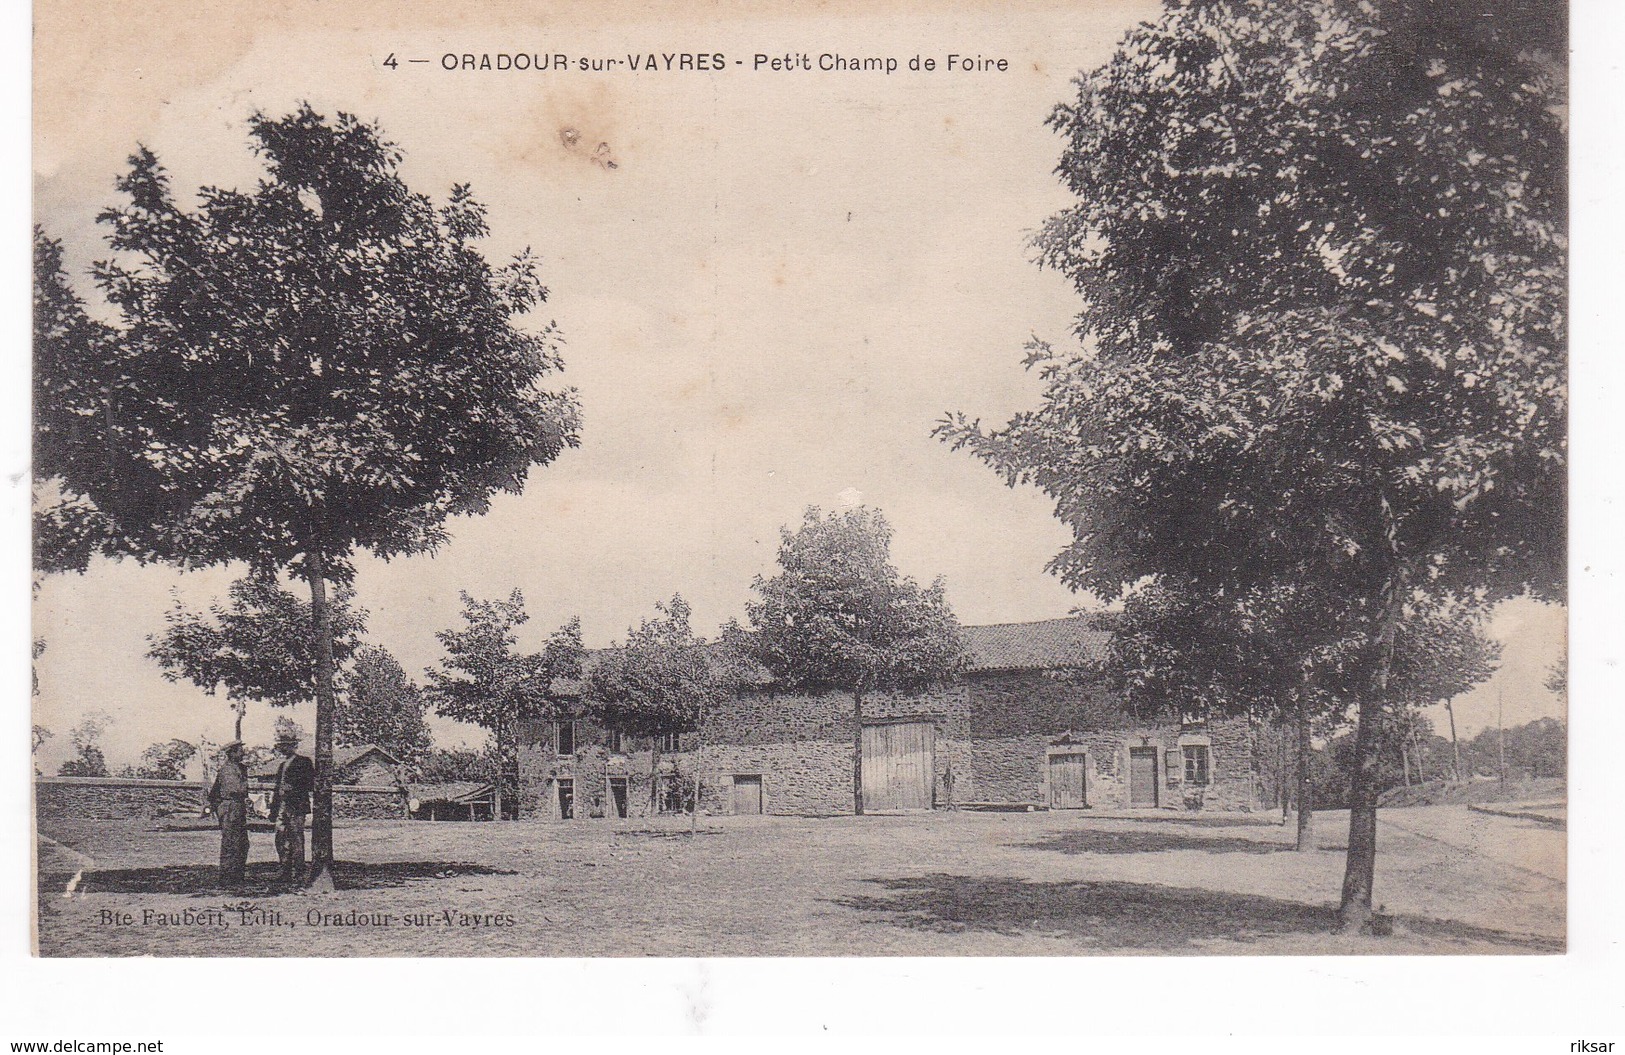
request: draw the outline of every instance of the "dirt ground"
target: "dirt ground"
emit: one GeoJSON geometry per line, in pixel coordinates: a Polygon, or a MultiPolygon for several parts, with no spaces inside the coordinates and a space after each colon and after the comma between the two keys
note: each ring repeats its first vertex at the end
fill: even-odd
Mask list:
{"type": "Polygon", "coordinates": [[[255,835],[246,888],[225,893],[214,886],[215,833],[155,831],[152,822],[83,822],[43,826],[39,859],[39,950],[43,955],[600,956],[1561,953],[1565,934],[1565,831],[1529,820],[1439,806],[1382,812],[1376,899],[1393,919],[1394,935],[1375,938],[1331,934],[1343,865],[1346,813],[1318,817],[1321,852],[1294,853],[1291,831],[1258,816],[1107,817],[1079,811],[1020,814],[945,813],[855,818],[703,818],[693,837],[686,822],[478,823],[368,822],[338,828],[342,890],[328,896],[277,892],[271,839],[255,835]]]}

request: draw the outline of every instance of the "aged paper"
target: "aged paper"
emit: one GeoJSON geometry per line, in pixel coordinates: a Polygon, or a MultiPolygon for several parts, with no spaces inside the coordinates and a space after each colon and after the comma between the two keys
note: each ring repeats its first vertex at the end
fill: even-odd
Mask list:
{"type": "MultiPolygon", "coordinates": [[[[1052,115],[1160,3],[693,5],[138,2],[113,8],[51,0],[35,11],[34,217],[87,317],[130,340],[131,322],[95,275],[121,228],[97,216],[141,202],[116,186],[143,147],[162,166],[176,212],[127,236],[157,247],[208,211],[212,193],[276,183],[254,129],[370,129],[400,184],[441,210],[467,185],[489,231],[470,242],[495,269],[528,251],[546,296],[513,322],[557,360],[536,382],[571,409],[532,421],[537,463],[485,507],[438,493],[445,538],[333,543],[321,603],[364,620],[330,662],[265,634],[223,646],[206,676],[178,659],[208,651],[195,635],[161,655],[174,627],[223,628],[255,563],[310,625],[309,554],[283,537],[258,551],[225,528],[170,529],[162,474],[193,463],[147,451],[153,522],[127,525],[125,556],[48,559],[35,574],[36,952],[42,956],[975,956],[1562,953],[1567,937],[1566,612],[1555,590],[1522,591],[1481,613],[1486,669],[1386,728],[1370,933],[1339,929],[1351,801],[1326,801],[1300,853],[1292,715],[1264,708],[1130,707],[1105,673],[1122,609],[1046,569],[1075,539],[1042,489],[1006,481],[937,431],[957,412],[996,426],[1040,405],[1046,380],[1021,364],[1032,340],[1088,357],[1074,329],[1084,295],[1059,267],[1039,267],[1047,221],[1077,204],[1052,115]],[[865,523],[889,524],[889,561],[922,592],[940,576],[957,646],[948,668],[917,680],[875,666],[853,684],[750,667],[667,725],[603,708],[615,649],[680,606],[705,670],[765,601],[755,581],[785,574],[781,530],[865,523]],[[453,662],[468,603],[509,604],[518,590],[526,621],[505,617],[533,692],[488,722],[498,690],[453,662]],[[326,737],[310,670],[337,690],[326,737]],[[310,817],[331,808],[331,868],[318,869],[325,839],[310,817]],[[476,700],[443,687],[466,676],[476,700]]],[[[222,264],[242,243],[224,235],[172,258],[139,369],[157,371],[165,347],[230,348],[249,384],[279,398],[254,357],[299,355],[324,291],[273,271],[222,264]],[[258,282],[265,310],[236,328],[213,311],[258,282]]],[[[419,304],[434,327],[380,309],[374,322],[415,364],[485,355],[489,303],[470,295],[462,344],[445,298],[468,294],[448,265],[381,278],[367,304],[419,304]]],[[[340,392],[312,411],[295,389],[325,371],[320,353],[288,368],[288,405],[243,428],[241,457],[286,491],[315,418],[342,417],[340,392]]],[[[1348,787],[1357,709],[1353,695],[1304,736],[1323,796],[1348,787]]],[[[456,407],[461,429],[471,414],[434,372],[379,369],[372,408],[456,407]]],[[[367,266],[335,201],[292,181],[279,206],[335,238],[332,259],[367,266]]],[[[306,487],[313,507],[362,505],[415,487],[381,473],[341,496],[306,487]]],[[[329,258],[292,242],[278,250],[291,268],[329,258]]],[[[252,487],[216,503],[226,520],[253,504],[252,487]]],[[[827,541],[809,576],[850,551],[827,541]]],[[[1529,353],[1564,368],[1564,342],[1529,353]]],[[[44,507],[63,489],[40,480],[44,507]]]]}

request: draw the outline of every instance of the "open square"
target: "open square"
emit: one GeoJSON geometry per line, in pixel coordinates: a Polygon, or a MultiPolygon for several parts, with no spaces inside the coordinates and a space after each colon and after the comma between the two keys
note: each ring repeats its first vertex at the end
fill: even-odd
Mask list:
{"type": "Polygon", "coordinates": [[[142,821],[58,822],[41,829],[39,949],[46,956],[128,955],[283,956],[645,956],[1508,953],[1551,954],[1565,948],[1565,832],[1549,819],[1484,813],[1460,805],[1382,811],[1379,834],[1384,864],[1376,899],[1393,922],[1391,937],[1333,935],[1348,815],[1317,816],[1321,851],[1294,853],[1292,832],[1264,814],[1125,817],[1067,811],[810,818],[703,817],[693,836],[684,818],[594,824],[359,822],[336,831],[341,889],[330,895],[278,893],[269,835],[254,835],[245,889],[219,891],[212,860],[218,837],[213,831],[164,832],[142,821]]]}

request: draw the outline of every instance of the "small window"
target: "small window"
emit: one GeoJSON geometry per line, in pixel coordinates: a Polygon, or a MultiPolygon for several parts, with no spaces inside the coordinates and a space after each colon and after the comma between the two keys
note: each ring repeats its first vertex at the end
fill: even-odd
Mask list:
{"type": "Polygon", "coordinates": [[[1187,745],[1183,747],[1184,769],[1184,780],[1189,783],[1205,785],[1209,783],[1209,748],[1204,745],[1187,745]]]}
{"type": "Polygon", "coordinates": [[[560,721],[555,723],[555,735],[556,753],[561,756],[574,755],[576,751],[575,721],[560,721]]]}
{"type": "Polygon", "coordinates": [[[623,754],[625,750],[624,735],[619,729],[612,728],[606,731],[606,742],[607,750],[613,754],[623,754]]]}
{"type": "Polygon", "coordinates": [[[670,732],[659,735],[659,750],[668,753],[681,751],[681,734],[677,732],[670,732]]]}

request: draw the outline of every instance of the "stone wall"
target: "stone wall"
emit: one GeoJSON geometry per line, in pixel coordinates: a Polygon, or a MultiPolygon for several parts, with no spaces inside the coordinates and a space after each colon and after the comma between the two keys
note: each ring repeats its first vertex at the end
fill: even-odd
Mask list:
{"type": "Polygon", "coordinates": [[[341,819],[408,819],[408,796],[405,788],[382,786],[336,786],[334,790],[334,817],[341,819]]]}
{"type": "MultiPolygon", "coordinates": [[[[200,783],[120,778],[56,777],[35,777],[35,803],[37,820],[69,819],[74,820],[150,819],[167,816],[199,816],[206,804],[205,788],[200,783]]],[[[400,819],[406,816],[406,797],[403,788],[339,786],[334,789],[334,816],[339,819],[400,819]]]]}
{"type": "Polygon", "coordinates": [[[171,815],[199,815],[206,803],[204,787],[200,783],[123,778],[64,777],[35,777],[35,806],[37,819],[96,819],[154,818],[171,815]]]}
{"type": "MultiPolygon", "coordinates": [[[[1216,722],[1210,727],[1140,721],[1124,712],[1096,678],[1040,672],[974,674],[952,685],[919,694],[877,694],[864,698],[863,717],[869,721],[920,719],[935,723],[935,800],[939,808],[978,803],[1049,805],[1049,757],[1056,753],[1086,754],[1087,803],[1094,808],[1129,808],[1129,749],[1136,746],[1157,747],[1157,806],[1169,809],[1250,809],[1257,803],[1255,744],[1246,721],[1216,722]],[[1208,747],[1210,783],[1203,785],[1185,782],[1182,749],[1187,744],[1208,747]]],[[[701,812],[730,814],[734,776],[761,776],[763,813],[810,815],[852,812],[852,697],[843,693],[804,695],[757,691],[734,696],[712,709],[700,731],[682,735],[680,752],[662,752],[659,770],[688,782],[701,778],[701,812]]],[[[649,815],[652,754],[648,739],[626,738],[621,753],[610,753],[604,730],[578,719],[574,754],[558,756],[553,723],[532,723],[521,738],[519,761],[523,815],[558,819],[558,780],[573,781],[576,820],[613,815],[610,779],[627,780],[629,817],[649,815]]]]}

